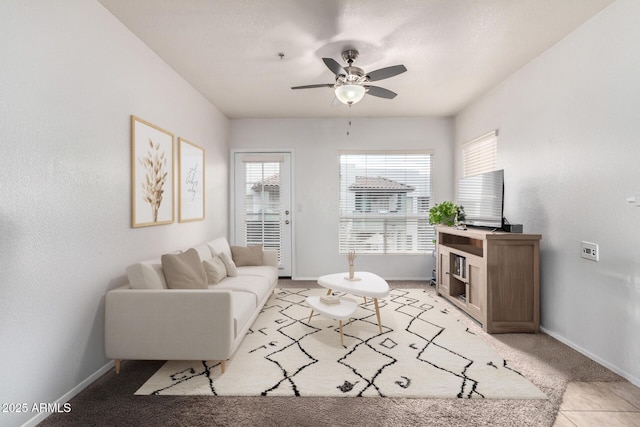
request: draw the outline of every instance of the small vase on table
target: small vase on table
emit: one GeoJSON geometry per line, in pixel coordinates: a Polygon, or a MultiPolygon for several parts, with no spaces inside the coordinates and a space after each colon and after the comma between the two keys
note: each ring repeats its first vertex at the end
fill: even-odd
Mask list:
{"type": "Polygon", "coordinates": [[[355,251],[349,251],[348,255],[349,269],[349,274],[348,279],[353,280],[355,276],[354,275],[354,263],[356,256],[355,251]]]}

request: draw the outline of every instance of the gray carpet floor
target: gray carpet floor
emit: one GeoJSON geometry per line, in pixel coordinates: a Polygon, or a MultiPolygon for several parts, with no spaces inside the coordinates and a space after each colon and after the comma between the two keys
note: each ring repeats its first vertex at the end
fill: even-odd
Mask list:
{"type": "MultiPolygon", "coordinates": [[[[460,318],[490,346],[548,396],[549,400],[440,399],[342,398],[163,396],[134,396],[135,391],[163,365],[165,361],[123,361],[120,374],[109,371],[71,400],[72,412],[54,414],[42,422],[40,426],[362,426],[366,425],[385,426],[552,426],[568,381],[621,381],[619,376],[595,362],[545,334],[486,334],[476,322],[458,310],[460,318]]],[[[398,288],[421,287],[435,293],[435,289],[424,282],[391,281],[389,286],[398,288]]],[[[278,287],[316,287],[316,282],[281,280],[278,287]]],[[[261,375],[258,371],[246,375],[261,375]]]]}

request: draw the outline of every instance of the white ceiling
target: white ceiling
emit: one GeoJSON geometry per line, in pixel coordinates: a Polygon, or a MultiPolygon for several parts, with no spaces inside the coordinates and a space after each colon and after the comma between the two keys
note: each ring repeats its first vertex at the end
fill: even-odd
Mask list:
{"type": "Polygon", "coordinates": [[[334,82],[334,76],[320,58],[330,57],[343,64],[340,54],[345,48],[356,48],[361,53],[356,65],[367,71],[403,63],[409,71],[374,84],[399,93],[395,99],[390,100],[368,96],[350,109],[353,117],[405,117],[454,115],[471,102],[532,60],[612,2],[612,0],[246,0],[97,0],[229,118],[249,118],[346,117],[348,106],[332,107],[333,94],[330,88],[291,90],[291,86],[334,82]]]}

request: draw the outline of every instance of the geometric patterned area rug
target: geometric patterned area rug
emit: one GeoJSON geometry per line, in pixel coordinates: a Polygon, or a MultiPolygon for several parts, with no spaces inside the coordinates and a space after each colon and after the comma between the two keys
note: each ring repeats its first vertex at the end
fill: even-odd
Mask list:
{"type": "Polygon", "coordinates": [[[168,361],[137,391],[137,395],[287,396],[455,398],[547,399],[543,393],[477,336],[465,327],[449,303],[421,289],[392,289],[389,297],[379,301],[382,324],[382,334],[378,327],[373,300],[358,298],[360,303],[351,321],[343,321],[344,347],[340,343],[338,321],[316,314],[308,321],[310,310],[305,301],[306,296],[326,294],[324,289],[289,289],[277,289],[265,306],[236,352],[227,362],[225,374],[221,374],[219,361],[168,361]]]}

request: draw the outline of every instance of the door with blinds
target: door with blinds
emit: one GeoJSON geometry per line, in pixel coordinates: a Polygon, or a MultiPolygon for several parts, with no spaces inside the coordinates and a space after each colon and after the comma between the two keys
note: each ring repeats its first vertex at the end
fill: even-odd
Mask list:
{"type": "Polygon", "coordinates": [[[258,153],[236,152],[234,156],[234,225],[233,236],[236,245],[249,245],[262,244],[265,249],[272,249],[278,251],[279,275],[283,277],[292,276],[292,247],[291,180],[291,153],[258,153]]]}

